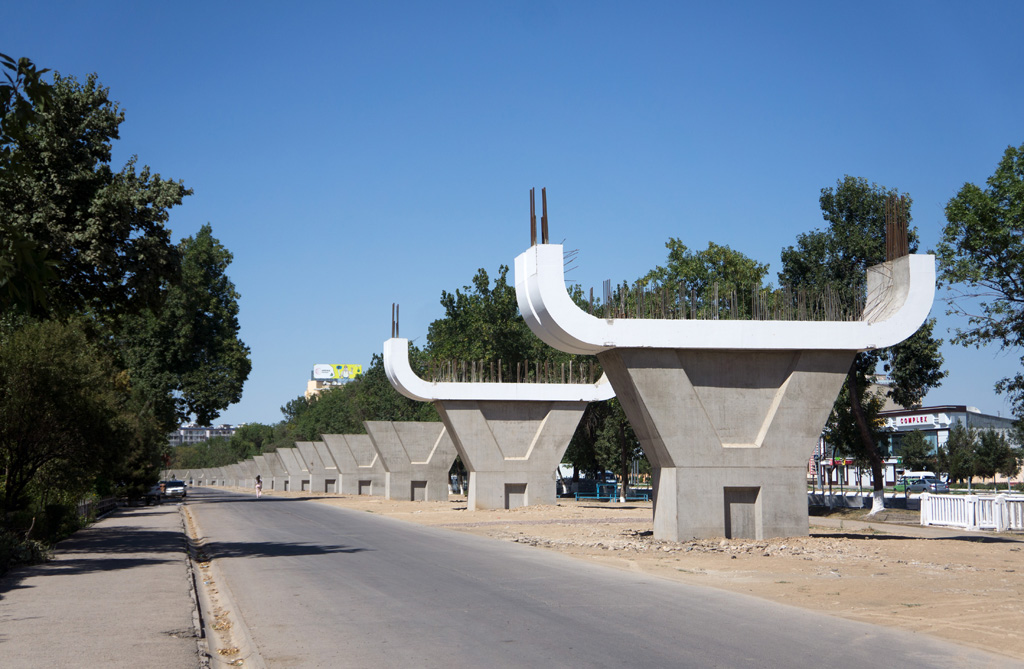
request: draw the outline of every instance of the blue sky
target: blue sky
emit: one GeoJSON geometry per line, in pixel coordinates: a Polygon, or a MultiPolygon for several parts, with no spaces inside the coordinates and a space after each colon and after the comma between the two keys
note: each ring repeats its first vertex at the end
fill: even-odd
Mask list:
{"type": "MultiPolygon", "coordinates": [[[[665,241],[676,236],[692,249],[723,243],[779,270],[779,253],[802,233],[822,226],[818,194],[848,173],[910,194],[923,248],[934,248],[944,223],[944,205],[965,182],[985,183],[1007,146],[1024,143],[1021,33],[1024,4],[1016,2],[780,3],[441,2],[155,3],[17,2],[2,11],[0,51],[82,79],[95,71],[127,114],[113,160],[118,168],[131,156],[196,191],[170,217],[175,240],[193,234],[206,222],[235,256],[229,272],[240,294],[242,338],[251,348],[253,368],[241,401],[223,413],[220,422],[277,422],[283,404],[302,393],[314,363],[368,363],[390,333],[390,304],[401,304],[401,334],[423,344],[429,323],[442,315],[439,294],[465,286],[481,266],[493,275],[529,245],[528,190],[547,186],[552,239],[580,252],[570,279],[599,292],[603,279],[633,280],[666,259],[665,241]]],[[[996,380],[1019,369],[1019,354],[947,346],[943,350],[950,376],[926,404],[967,404],[1007,416],[1010,407],[991,389],[996,380]]],[[[940,337],[959,324],[936,302],[940,337]]]]}

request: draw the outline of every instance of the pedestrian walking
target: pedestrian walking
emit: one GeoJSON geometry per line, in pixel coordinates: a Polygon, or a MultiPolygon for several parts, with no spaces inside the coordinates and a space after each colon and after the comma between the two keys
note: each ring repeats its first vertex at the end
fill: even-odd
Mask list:
{"type": "Polygon", "coordinates": [[[262,484],[262,480],[260,475],[256,475],[255,484],[256,494],[257,498],[261,498],[262,484]]]}

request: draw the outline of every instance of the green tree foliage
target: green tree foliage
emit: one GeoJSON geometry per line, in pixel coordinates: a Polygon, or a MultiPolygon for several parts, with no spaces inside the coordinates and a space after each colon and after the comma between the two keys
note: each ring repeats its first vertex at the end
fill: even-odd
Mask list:
{"type": "Polygon", "coordinates": [[[0,69],[8,83],[0,83],[0,291],[0,357],[4,358],[0,389],[4,505],[13,514],[43,509],[79,499],[87,493],[129,495],[141,492],[156,476],[168,430],[187,412],[208,420],[237,398],[249,367],[247,351],[237,337],[237,296],[223,271],[231,257],[206,229],[175,246],[166,225],[170,210],[191,192],[182,183],[162,178],[133,159],[117,171],[111,165],[112,146],[125,115],[93,74],[84,83],[57,74],[49,85],[30,62],[0,56],[0,69]]]}
{"type": "MultiPolygon", "coordinates": [[[[985,189],[967,182],[948,203],[945,212],[947,221],[937,251],[940,281],[952,285],[951,313],[967,317],[968,327],[957,331],[953,341],[962,345],[978,347],[994,343],[1003,349],[1020,349],[1024,343],[1024,219],[1024,143],[1019,147],[1008,147],[985,189]]],[[[996,390],[1009,396],[1018,419],[1024,417],[1024,374],[1018,373],[998,381],[996,390]]]]}
{"type": "MultiPolygon", "coordinates": [[[[40,70],[27,58],[15,59],[0,53],[0,69],[4,70],[6,83],[0,83],[0,173],[10,178],[23,172],[15,150],[21,143],[30,124],[38,120],[38,111],[44,110],[51,97],[51,87],[41,78],[48,70],[40,70]]],[[[48,306],[47,285],[56,278],[53,261],[47,261],[47,250],[0,215],[0,313],[15,309],[25,313],[45,311],[48,306]]]]}
{"type": "Polygon", "coordinates": [[[995,479],[997,473],[1009,477],[1016,475],[1020,469],[1020,450],[1013,448],[1004,434],[991,429],[980,431],[978,442],[975,454],[976,474],[982,477],[995,479]]]}
{"type": "Polygon", "coordinates": [[[525,360],[568,360],[570,356],[549,347],[532,334],[519,312],[515,288],[507,282],[509,267],[501,265],[492,288],[489,274],[481,267],[472,279],[472,286],[466,286],[451,293],[443,290],[440,300],[445,315],[429,325],[427,351],[431,360],[478,360],[511,362],[525,360]]]}
{"type": "Polygon", "coordinates": [[[918,430],[903,434],[900,443],[899,455],[906,470],[915,471],[931,471],[936,464],[936,460],[923,433],[918,430]]]}
{"type": "Polygon", "coordinates": [[[274,427],[258,423],[252,423],[240,426],[230,438],[232,449],[237,453],[240,460],[244,460],[263,453],[265,446],[269,446],[274,440],[274,427]]]}
{"type": "MultiPolygon", "coordinates": [[[[846,175],[834,188],[823,188],[819,202],[828,228],[799,235],[796,245],[783,249],[779,282],[796,287],[846,289],[866,292],[866,269],[885,261],[885,202],[888,197],[899,192],[846,175]]],[[[884,487],[882,455],[877,446],[876,408],[872,404],[874,396],[867,390],[880,362],[891,381],[886,393],[898,404],[908,408],[918,406],[928,390],[938,386],[945,375],[941,368],[940,341],[933,338],[934,320],[929,320],[908,340],[890,348],[859,353],[851,365],[843,391],[835,404],[826,429],[830,439],[839,439],[843,448],[871,462],[876,499],[884,487]]],[[[909,252],[914,253],[917,247],[917,233],[912,227],[908,232],[909,252]]],[[[908,223],[910,199],[906,198],[908,223]]]]}
{"type": "Polygon", "coordinates": [[[727,289],[745,288],[751,286],[761,287],[769,269],[768,265],[760,263],[727,246],[721,246],[709,241],[707,250],[692,252],[678,238],[670,238],[665,245],[668,250],[668,257],[665,265],[657,267],[645,276],[644,280],[674,290],[681,286],[696,289],[698,293],[704,293],[709,286],[716,282],[727,289]]]}
{"type": "Polygon", "coordinates": [[[594,447],[596,458],[601,470],[613,471],[620,475],[623,481],[628,481],[629,467],[634,460],[646,461],[641,445],[618,400],[613,398],[607,402],[608,414],[602,423],[596,437],[594,447]]]}
{"type": "MultiPolygon", "coordinates": [[[[734,293],[748,296],[751,290],[760,290],[770,267],[730,248],[709,242],[707,250],[692,252],[678,238],[670,238],[666,245],[668,256],[666,264],[655,268],[637,282],[658,291],[665,291],[674,298],[681,292],[686,296],[694,295],[698,310],[710,306],[717,295],[723,298],[734,293]]],[[[739,311],[731,317],[750,317],[750,301],[742,298],[738,303],[739,311]]]]}
{"type": "Polygon", "coordinates": [[[198,468],[219,467],[237,463],[247,457],[240,457],[239,452],[234,449],[229,439],[222,437],[214,437],[204,442],[180,446],[175,449],[171,462],[171,468],[198,468]]]}
{"type": "Polygon", "coordinates": [[[969,488],[972,479],[976,472],[976,452],[978,444],[978,438],[977,431],[973,428],[967,428],[958,420],[950,429],[946,443],[938,449],[938,470],[947,473],[949,480],[956,482],[967,481],[969,488]]]}
{"type": "Polygon", "coordinates": [[[132,370],[134,383],[147,387],[159,409],[167,430],[193,416],[199,424],[210,425],[223,410],[240,399],[244,383],[251,369],[248,347],[239,339],[238,294],[226,273],[233,256],[212,234],[211,226],[207,224],[193,237],[185,238],[179,245],[180,271],[174,282],[166,284],[163,302],[157,307],[122,316],[115,326],[127,366],[132,370]]]}
{"type": "Polygon", "coordinates": [[[110,166],[112,142],[125,115],[109,98],[109,90],[99,84],[95,75],[90,75],[84,84],[58,74],[54,78],[50,103],[38,112],[12,153],[23,169],[18,173],[0,172],[0,220],[47,250],[49,259],[54,261],[57,278],[48,288],[49,307],[57,313],[91,312],[97,314],[133,311],[160,303],[163,282],[175,275],[179,261],[167,227],[168,211],[191,192],[179,182],[165,180],[145,166],[137,171],[134,157],[117,173],[110,166]]]}
{"type": "Polygon", "coordinates": [[[51,87],[42,77],[49,69],[38,69],[30,59],[23,57],[17,60],[0,52],[0,69],[3,73],[6,83],[0,82],[0,170],[14,167],[12,158],[28,127],[37,120],[37,114],[46,108],[51,98],[51,87]]]}
{"type": "Polygon", "coordinates": [[[91,487],[94,475],[116,460],[126,442],[118,427],[129,396],[127,378],[96,345],[89,341],[81,327],[50,321],[29,323],[17,328],[0,331],[0,487],[0,516],[27,507],[29,487],[34,483],[58,485],[83,495],[91,487]]]}

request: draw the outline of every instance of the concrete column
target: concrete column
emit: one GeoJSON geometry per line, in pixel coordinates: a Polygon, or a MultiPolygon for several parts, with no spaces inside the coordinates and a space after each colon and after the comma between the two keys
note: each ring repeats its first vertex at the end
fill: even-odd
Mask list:
{"type": "Polygon", "coordinates": [[[273,479],[273,472],[269,463],[267,460],[266,455],[257,455],[252,458],[257,469],[257,473],[261,478],[264,491],[270,490],[273,479]]]}
{"type": "Polygon", "coordinates": [[[934,297],[934,259],[930,256],[905,256],[868,269],[866,306],[860,321],[789,321],[620,319],[596,317],[579,309],[565,291],[562,246],[541,243],[518,256],[515,263],[517,300],[527,324],[543,341],[566,352],[597,355],[653,467],[655,500],[654,537],[671,540],[725,536],[749,538],[807,535],[806,466],[856,351],[891,346],[912,335],[927,317],[934,297]]]}
{"type": "Polygon", "coordinates": [[[340,476],[340,490],[343,494],[384,495],[385,471],[368,435],[337,435],[323,434],[322,438],[337,466],[340,476]]]}
{"type": "Polygon", "coordinates": [[[315,450],[324,466],[324,493],[341,493],[341,474],[339,469],[325,442],[322,441],[312,442],[315,450]]]}
{"type": "Polygon", "coordinates": [[[309,482],[309,474],[303,465],[301,456],[297,448],[279,448],[277,452],[287,473],[287,491],[296,492],[300,492],[304,490],[308,490],[309,482]]]}
{"type": "Polygon", "coordinates": [[[385,484],[385,470],[382,462],[369,436],[365,434],[354,435],[345,435],[346,441],[356,463],[357,467],[356,471],[358,491],[359,495],[383,495],[385,484]]]}
{"type": "Polygon", "coordinates": [[[246,470],[246,487],[255,491],[255,484],[256,476],[260,474],[260,470],[256,464],[254,458],[251,458],[243,463],[246,470]]]}
{"type": "Polygon", "coordinates": [[[289,481],[289,474],[277,450],[263,454],[264,458],[272,471],[272,478],[268,481],[264,480],[264,490],[284,491],[289,481]]]}
{"type": "Polygon", "coordinates": [[[321,493],[325,492],[326,469],[320,455],[317,451],[313,442],[297,442],[295,443],[304,467],[308,473],[308,491],[321,493]]]}
{"type": "Polygon", "coordinates": [[[469,473],[468,490],[468,509],[507,509],[531,505],[555,504],[556,497],[555,471],[563,456],[588,403],[574,402],[438,400],[434,403],[469,473]]]}
{"type": "Polygon", "coordinates": [[[364,425],[385,470],[385,483],[384,496],[389,499],[399,499],[417,501],[443,501],[448,499],[449,485],[448,473],[457,454],[455,446],[444,424],[437,422],[413,422],[365,421],[364,425]]]}
{"type": "Polygon", "coordinates": [[[555,384],[531,383],[430,383],[416,376],[408,362],[408,339],[392,338],[384,343],[384,367],[390,382],[402,394],[413,399],[433,402],[469,473],[468,509],[507,509],[528,505],[553,504],[556,498],[555,471],[589,402],[609,399],[614,396],[610,383],[603,376],[597,383],[555,384]]]}
{"type": "Polygon", "coordinates": [[[850,351],[697,351],[693,350],[617,348],[597,355],[617,390],[620,402],[652,465],[655,481],[655,536],[673,541],[716,536],[757,538],[806,535],[808,530],[806,466],[855,354],[850,351]]]}

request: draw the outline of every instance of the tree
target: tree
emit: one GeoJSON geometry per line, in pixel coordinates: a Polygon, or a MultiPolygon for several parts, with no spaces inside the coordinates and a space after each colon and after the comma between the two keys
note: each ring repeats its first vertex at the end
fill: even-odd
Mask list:
{"type": "Polygon", "coordinates": [[[248,347],[239,339],[238,294],[226,273],[233,256],[212,234],[211,226],[207,224],[193,237],[186,238],[179,244],[180,270],[175,281],[166,283],[162,304],[139,313],[121,316],[114,325],[126,364],[132,370],[133,382],[148,388],[168,429],[194,415],[199,424],[208,425],[228,406],[238,401],[251,367],[248,347]]]}
{"type": "Polygon", "coordinates": [[[1013,449],[1004,434],[992,429],[987,429],[980,432],[978,443],[975,454],[976,468],[976,473],[984,478],[993,478],[993,487],[995,487],[995,477],[997,473],[1003,474],[1009,478],[1016,474],[1020,468],[1019,451],[1013,449]]]}
{"type": "Polygon", "coordinates": [[[245,460],[263,453],[264,445],[269,443],[273,440],[274,430],[273,426],[256,423],[249,423],[238,428],[231,437],[229,441],[232,449],[237,455],[239,460],[245,460]]]}
{"type": "MultiPolygon", "coordinates": [[[[799,235],[796,245],[783,250],[780,283],[793,286],[841,291],[853,289],[863,294],[866,290],[866,269],[885,261],[885,209],[887,197],[899,197],[898,191],[868,183],[865,179],[846,176],[833,188],[822,189],[819,203],[829,228],[799,235]]],[[[826,429],[831,439],[840,438],[843,447],[861,455],[871,463],[874,497],[872,515],[883,509],[884,463],[878,446],[869,385],[879,363],[883,364],[891,382],[886,394],[898,404],[908,408],[918,406],[928,390],[938,386],[946,373],[941,370],[942,358],[938,351],[941,342],[932,337],[934,321],[930,319],[908,340],[890,348],[858,353],[850,367],[844,389],[834,406],[826,429]]],[[[912,254],[918,245],[916,231],[911,228],[908,232],[909,249],[912,254]]],[[[910,199],[905,197],[907,221],[910,221],[910,199]]]]}
{"type": "MultiPolygon", "coordinates": [[[[1024,143],[1019,147],[1008,147],[985,189],[967,182],[947,204],[945,212],[947,221],[937,251],[940,278],[953,293],[949,301],[950,313],[967,317],[968,328],[958,329],[953,341],[964,346],[979,347],[994,343],[1002,349],[1020,349],[1024,342],[1024,238],[1024,143]]],[[[1018,419],[1024,416],[1024,374],[1018,373],[998,381],[995,390],[1008,396],[1018,419]]]]}
{"type": "MultiPolygon", "coordinates": [[[[770,266],[757,262],[740,252],[709,242],[707,250],[692,252],[678,238],[670,238],[665,245],[668,250],[668,257],[665,265],[656,267],[638,282],[652,287],[656,291],[665,291],[674,297],[681,292],[685,295],[693,295],[699,306],[710,306],[716,296],[728,296],[734,293],[748,295],[751,290],[760,291],[770,266]]],[[[739,312],[731,317],[750,317],[750,300],[738,300],[739,312]]]]}
{"type": "Polygon", "coordinates": [[[38,474],[48,475],[51,480],[60,472],[63,481],[75,481],[75,489],[83,493],[91,487],[94,475],[115,460],[126,439],[118,423],[128,396],[128,379],[97,346],[89,341],[80,326],[43,320],[0,331],[0,509],[0,518],[27,505],[25,494],[38,474]]]}
{"type": "Polygon", "coordinates": [[[37,114],[45,109],[51,98],[51,87],[42,77],[49,69],[38,69],[30,59],[23,57],[17,60],[0,52],[0,66],[5,70],[4,77],[7,83],[0,83],[0,170],[17,166],[12,159],[15,149],[22,139],[28,126],[37,120],[37,114]]]}
{"type": "MultiPolygon", "coordinates": [[[[43,311],[48,307],[47,286],[56,276],[53,260],[47,260],[47,250],[13,225],[5,217],[0,217],[0,313],[13,309],[28,313],[43,311]]],[[[9,175],[22,175],[23,170],[15,150],[23,140],[28,126],[38,120],[38,113],[45,109],[51,97],[51,86],[41,78],[48,69],[39,70],[28,58],[15,59],[0,53],[0,66],[9,71],[4,73],[7,83],[0,83],[0,172],[9,175]]]]}
{"type": "Polygon", "coordinates": [[[545,360],[562,359],[570,356],[549,347],[533,335],[519,313],[515,288],[507,281],[508,267],[502,264],[492,287],[488,273],[481,267],[473,277],[472,286],[466,286],[451,293],[443,290],[440,300],[445,315],[429,325],[426,350],[433,361],[449,360],[482,360],[515,364],[515,361],[540,359],[545,360]]]}
{"type": "Polygon", "coordinates": [[[899,455],[906,470],[915,471],[930,471],[935,465],[935,458],[930,451],[930,448],[922,432],[918,430],[914,430],[908,433],[901,435],[899,455]]]}
{"type": "Polygon", "coordinates": [[[938,449],[938,470],[947,473],[949,480],[957,482],[966,480],[970,490],[972,479],[976,472],[977,431],[973,428],[967,428],[958,420],[950,429],[946,442],[943,446],[938,449]]]}
{"type": "Polygon", "coordinates": [[[31,241],[54,264],[55,280],[46,284],[47,310],[65,314],[87,311],[96,315],[138,310],[159,303],[163,284],[177,272],[177,254],[165,225],[169,209],[181,203],[183,197],[192,193],[179,182],[164,179],[144,167],[137,171],[134,157],[117,173],[110,168],[112,142],[125,115],[109,98],[109,90],[101,86],[92,74],[84,84],[56,74],[46,105],[37,106],[9,148],[10,160],[18,162],[19,170],[0,170],[0,218],[5,229],[31,241]]]}

